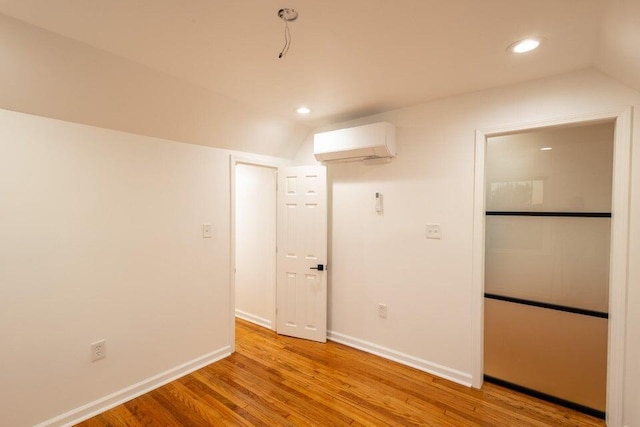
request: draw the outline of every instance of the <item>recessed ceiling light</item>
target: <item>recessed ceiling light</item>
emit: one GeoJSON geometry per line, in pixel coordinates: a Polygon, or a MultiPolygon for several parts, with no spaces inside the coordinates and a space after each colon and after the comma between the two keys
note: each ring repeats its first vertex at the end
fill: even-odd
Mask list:
{"type": "Polygon", "coordinates": [[[525,53],[533,50],[540,46],[540,39],[529,38],[529,39],[520,40],[512,44],[508,47],[508,50],[514,53],[525,53]]]}
{"type": "Polygon", "coordinates": [[[543,147],[539,149],[542,151],[548,151],[552,150],[552,147],[543,147]]]}
{"type": "Polygon", "coordinates": [[[303,106],[296,108],[296,112],[301,115],[306,115],[310,113],[312,111],[307,107],[303,106]]]}

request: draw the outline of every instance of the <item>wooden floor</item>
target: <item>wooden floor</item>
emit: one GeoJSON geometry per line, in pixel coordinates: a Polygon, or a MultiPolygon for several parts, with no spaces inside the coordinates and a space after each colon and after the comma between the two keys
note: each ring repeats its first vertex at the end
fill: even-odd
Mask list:
{"type": "Polygon", "coordinates": [[[481,390],[470,389],[405,366],[335,343],[320,344],[276,335],[272,331],[238,320],[236,353],[222,360],[84,422],[80,426],[209,426],[232,425],[287,426],[398,425],[468,426],[605,426],[603,421],[489,384],[481,390]]]}

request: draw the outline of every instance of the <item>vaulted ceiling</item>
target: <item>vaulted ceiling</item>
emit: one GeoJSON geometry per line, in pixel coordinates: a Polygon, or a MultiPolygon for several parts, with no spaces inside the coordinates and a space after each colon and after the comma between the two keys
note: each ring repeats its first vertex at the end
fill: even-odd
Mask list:
{"type": "Polygon", "coordinates": [[[640,0],[380,0],[131,0],[0,0],[0,13],[149,67],[258,110],[310,127],[353,118],[457,94],[534,79],[578,69],[596,67],[636,88],[640,86],[640,0]],[[292,44],[287,56],[279,60],[278,55],[284,41],[284,23],[276,14],[281,7],[295,8],[300,17],[290,24],[292,44]],[[544,42],[537,51],[519,56],[508,53],[506,47],[516,40],[531,36],[542,37],[544,42]],[[313,111],[308,117],[298,117],[294,111],[299,105],[308,105],[313,111]]]}

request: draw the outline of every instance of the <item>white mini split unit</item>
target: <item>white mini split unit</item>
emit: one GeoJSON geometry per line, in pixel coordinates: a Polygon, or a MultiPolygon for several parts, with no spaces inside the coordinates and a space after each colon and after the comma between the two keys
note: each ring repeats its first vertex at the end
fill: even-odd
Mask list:
{"type": "Polygon", "coordinates": [[[388,161],[396,155],[396,134],[394,125],[385,121],[372,124],[314,134],[314,156],[318,161],[327,162],[341,162],[363,160],[373,162],[383,162],[388,161]]]}

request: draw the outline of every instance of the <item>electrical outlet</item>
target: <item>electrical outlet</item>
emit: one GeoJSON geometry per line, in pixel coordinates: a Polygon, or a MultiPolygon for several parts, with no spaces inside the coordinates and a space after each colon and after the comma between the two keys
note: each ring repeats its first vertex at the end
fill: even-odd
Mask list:
{"type": "Polygon", "coordinates": [[[378,304],[378,314],[380,318],[387,318],[387,305],[385,304],[378,304]]]}
{"type": "Polygon", "coordinates": [[[93,362],[97,361],[106,357],[106,340],[102,340],[98,341],[91,344],[91,358],[92,362],[93,362]]]}
{"type": "Polygon", "coordinates": [[[427,224],[426,227],[426,238],[429,239],[441,239],[442,237],[441,229],[440,224],[427,224]]]}

